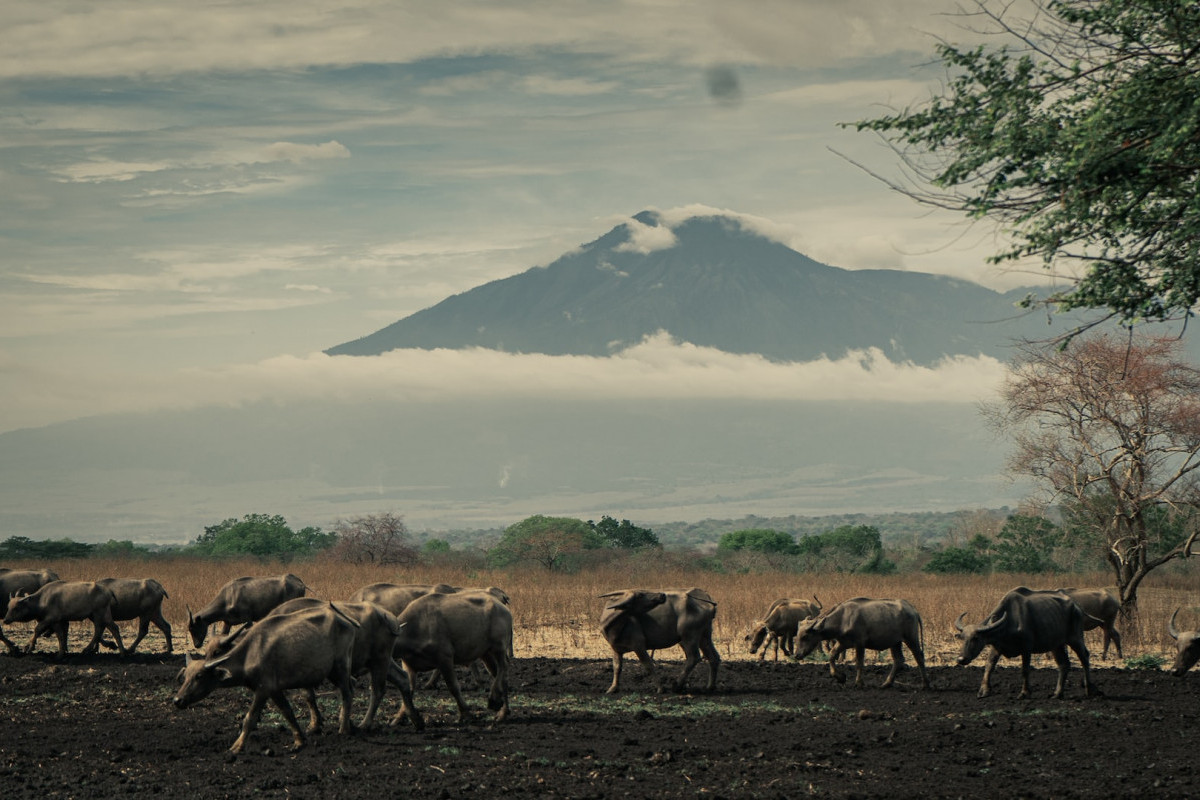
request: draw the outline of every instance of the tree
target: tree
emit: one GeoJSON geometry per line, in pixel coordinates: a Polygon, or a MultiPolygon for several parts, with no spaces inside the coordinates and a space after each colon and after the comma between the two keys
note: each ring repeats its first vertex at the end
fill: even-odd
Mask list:
{"type": "Polygon", "coordinates": [[[938,574],[957,573],[980,573],[987,572],[990,566],[990,561],[987,556],[972,547],[960,547],[950,546],[936,552],[924,566],[921,571],[938,574]]]}
{"type": "Polygon", "coordinates": [[[1057,567],[1052,558],[1054,549],[1063,539],[1061,529],[1051,521],[1043,517],[1014,514],[1008,518],[993,544],[993,553],[992,565],[997,572],[1037,573],[1054,571],[1057,567]]]}
{"type": "Polygon", "coordinates": [[[48,540],[35,540],[22,536],[12,536],[0,543],[0,558],[13,559],[40,559],[85,558],[92,554],[96,546],[92,544],[79,542],[70,539],[48,540]]]}
{"type": "Polygon", "coordinates": [[[896,565],[884,557],[880,531],[872,525],[844,525],[823,533],[804,537],[798,543],[798,552],[809,556],[809,569],[822,568],[839,572],[886,573],[894,571],[896,565]]]}
{"type": "Polygon", "coordinates": [[[499,543],[489,554],[490,560],[499,567],[524,562],[533,562],[550,571],[569,568],[583,551],[603,547],[606,541],[585,522],[574,518],[534,515],[506,528],[499,543]]]}
{"type": "Polygon", "coordinates": [[[336,539],[334,534],[324,532],[318,527],[306,527],[298,531],[293,531],[281,515],[247,514],[240,520],[229,518],[215,525],[205,527],[205,531],[193,544],[201,554],[215,556],[250,555],[261,557],[272,556],[287,560],[297,556],[309,555],[333,545],[336,539]]]}
{"type": "Polygon", "coordinates": [[[1031,476],[1042,485],[1044,503],[1065,502],[1073,512],[1072,528],[1088,530],[1111,568],[1123,608],[1128,615],[1136,606],[1138,586],[1152,570],[1173,559],[1190,556],[1198,531],[1195,525],[1164,542],[1157,535],[1156,522],[1164,518],[1191,519],[1200,499],[1195,473],[1200,464],[1200,371],[1177,358],[1178,341],[1162,339],[1140,339],[1126,343],[1107,336],[1078,337],[1059,350],[1025,345],[1009,372],[998,401],[984,409],[991,424],[1014,439],[1015,449],[1008,466],[1013,473],[1031,476]]]}
{"type": "Polygon", "coordinates": [[[586,523],[612,547],[627,549],[637,549],[645,547],[661,547],[660,541],[651,529],[635,526],[628,519],[622,520],[619,524],[612,516],[604,515],[598,524],[590,520],[586,523]]]}
{"type": "Polygon", "coordinates": [[[899,154],[906,176],[888,184],[922,203],[996,221],[1012,238],[991,259],[997,263],[1037,257],[1047,269],[1066,264],[1079,276],[1070,286],[1043,299],[1060,308],[1104,308],[1121,321],[1160,320],[1187,314],[1200,298],[1200,204],[1195,203],[1200,161],[1200,4],[1175,0],[1033,0],[1032,19],[1017,19],[1017,4],[976,1],[968,18],[1003,44],[966,49],[944,42],[935,48],[948,74],[945,86],[926,103],[853,125],[880,134],[899,154]]]}
{"type": "Polygon", "coordinates": [[[356,564],[405,565],[417,563],[418,553],[402,517],[390,512],[380,514],[371,514],[347,520],[338,520],[333,529],[338,540],[330,553],[333,557],[356,564]]]}
{"type": "Polygon", "coordinates": [[[749,529],[729,532],[722,535],[718,543],[718,551],[740,551],[744,550],[772,554],[794,554],[799,551],[794,537],[789,533],[768,529],[749,529]]]}

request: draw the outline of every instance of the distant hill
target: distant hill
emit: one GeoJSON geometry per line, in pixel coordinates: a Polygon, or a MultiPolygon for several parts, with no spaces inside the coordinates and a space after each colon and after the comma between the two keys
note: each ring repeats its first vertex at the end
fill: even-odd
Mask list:
{"type": "Polygon", "coordinates": [[[835,359],[850,350],[878,347],[892,360],[929,364],[947,355],[990,355],[1007,359],[1013,338],[1049,336],[1045,315],[1022,315],[1015,305],[1026,291],[1000,293],[974,283],[942,276],[897,270],[849,270],[825,265],[751,230],[733,216],[695,216],[669,228],[659,213],[646,211],[634,217],[646,229],[627,223],[551,263],[453,296],[364,337],[326,350],[329,355],[375,355],[398,348],[488,348],[512,352],[605,355],[663,329],[680,340],[733,353],[758,353],[782,361],[808,361],[825,355],[835,359]],[[643,253],[638,245],[647,229],[669,245],[643,253]]]}

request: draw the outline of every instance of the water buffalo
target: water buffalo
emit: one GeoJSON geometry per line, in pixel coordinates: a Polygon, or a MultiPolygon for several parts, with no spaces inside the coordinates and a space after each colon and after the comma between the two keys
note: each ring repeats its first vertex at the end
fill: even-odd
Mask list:
{"type": "Polygon", "coordinates": [[[1123,658],[1121,637],[1114,625],[1120,611],[1120,602],[1108,589],[1083,589],[1067,588],[1060,590],[1072,598],[1084,612],[1084,632],[1100,627],[1103,632],[1103,641],[1102,658],[1106,658],[1110,642],[1114,643],[1118,658],[1123,658]]]}
{"type": "Polygon", "coordinates": [[[436,591],[446,593],[458,592],[460,588],[444,584],[395,584],[383,582],[363,586],[349,597],[350,602],[372,602],[398,617],[410,603],[418,597],[436,591]]]}
{"type": "Polygon", "coordinates": [[[305,594],[307,590],[303,580],[292,574],[270,577],[243,577],[232,580],[223,586],[211,602],[194,616],[188,607],[188,629],[195,647],[202,647],[211,623],[223,622],[222,633],[227,633],[232,625],[257,621],[282,602],[305,594]]]}
{"type": "MultiPolygon", "coordinates": [[[[128,648],[129,653],[134,652],[147,633],[152,622],[164,635],[166,642],[166,652],[173,653],[173,646],[171,626],[163,616],[161,607],[168,594],[159,582],[153,579],[115,578],[105,578],[96,582],[111,591],[116,601],[112,607],[112,619],[117,622],[135,619],[139,620],[138,634],[128,648]]],[[[107,639],[102,644],[108,645],[107,639]]]]}
{"type": "Polygon", "coordinates": [[[1177,607],[1170,620],[1168,626],[1168,633],[1176,643],[1177,652],[1175,661],[1170,670],[1171,674],[1177,677],[1182,677],[1200,658],[1200,631],[1180,632],[1176,627],[1175,622],[1179,609],[1177,607]]]}
{"type": "MultiPolygon", "coordinates": [[[[336,609],[357,623],[351,669],[354,677],[369,673],[371,680],[371,698],[361,725],[364,729],[370,728],[389,681],[400,691],[404,708],[418,731],[424,728],[423,719],[413,705],[412,687],[408,676],[393,659],[393,650],[402,625],[394,615],[372,603],[338,602],[334,604],[336,609]]],[[[211,639],[204,650],[205,659],[213,659],[229,651],[245,634],[252,625],[248,624],[233,633],[211,639]]],[[[269,613],[266,618],[327,607],[327,602],[316,598],[302,597],[284,602],[269,613]]],[[[309,734],[319,730],[321,721],[314,690],[309,688],[305,697],[310,713],[309,734]]]]}
{"type": "Polygon", "coordinates": [[[1068,647],[1076,653],[1084,672],[1083,683],[1087,695],[1101,694],[1091,683],[1089,655],[1083,635],[1086,614],[1071,597],[1059,591],[1036,591],[1021,586],[1007,592],[981,624],[963,626],[964,613],[955,621],[956,637],[963,642],[957,664],[966,666],[986,647],[992,647],[986,659],[979,697],[990,695],[990,680],[992,672],[1001,657],[1012,658],[1020,655],[1022,662],[1022,687],[1019,698],[1029,697],[1030,658],[1032,654],[1051,652],[1058,667],[1058,682],[1052,698],[1062,698],[1069,666],[1068,647]]]}
{"type": "MultiPolygon", "coordinates": [[[[402,627],[396,642],[394,653],[402,662],[412,682],[419,671],[438,670],[458,705],[460,722],[469,719],[470,712],[463,698],[454,670],[455,665],[466,665],[481,659],[492,677],[488,708],[497,712],[495,720],[502,721],[508,716],[507,673],[512,646],[512,613],[491,590],[465,590],[453,593],[431,592],[412,601],[399,616],[402,627]]],[[[405,718],[407,709],[402,709],[393,720],[394,725],[405,718]]]]}
{"type": "Polygon", "coordinates": [[[648,651],[671,647],[677,644],[683,649],[686,657],[684,668],[674,687],[676,691],[684,691],[689,676],[702,656],[709,662],[708,692],[715,690],[720,658],[712,640],[712,625],[716,612],[716,602],[701,588],[658,592],[639,590],[621,590],[599,595],[609,601],[601,615],[600,630],[613,650],[613,679],[607,693],[617,693],[625,652],[634,652],[661,693],[663,688],[648,651]]]}
{"type": "Polygon", "coordinates": [[[3,623],[37,621],[36,626],[24,652],[32,652],[38,638],[53,630],[57,636],[59,644],[58,655],[65,655],[67,651],[67,636],[70,621],[90,619],[94,626],[94,635],[82,653],[93,653],[98,649],[103,633],[106,628],[112,635],[121,654],[126,653],[119,629],[113,620],[112,611],[115,599],[111,591],[95,582],[85,581],[58,581],[47,582],[33,594],[12,596],[3,623]]]}
{"type": "Polygon", "coordinates": [[[239,754],[257,724],[268,698],[275,703],[293,733],[293,743],[296,750],[304,746],[305,736],[286,697],[288,689],[313,689],[329,679],[338,689],[341,699],[339,733],[350,733],[350,713],[352,698],[351,676],[357,624],[330,604],[317,608],[264,618],[248,628],[225,654],[213,659],[187,657],[182,685],[172,701],[176,708],[183,709],[205,698],[218,687],[245,686],[253,691],[254,697],[242,725],[240,735],[229,750],[239,754]]]}
{"type": "Polygon", "coordinates": [[[892,668],[881,687],[891,687],[903,661],[902,644],[911,652],[919,670],[923,687],[929,688],[923,651],[923,623],[915,607],[907,600],[859,598],[843,601],[815,619],[801,624],[793,657],[802,660],[823,641],[832,641],[836,643],[829,657],[829,668],[832,676],[839,682],[845,682],[845,676],[837,670],[837,661],[846,649],[854,648],[857,670],[855,686],[863,687],[864,657],[865,650],[891,650],[892,668]]]}
{"type": "MultiPolygon", "coordinates": [[[[11,597],[18,594],[32,594],[46,584],[59,579],[58,575],[49,569],[35,570],[20,570],[4,569],[0,574],[0,607],[6,611],[11,597]]],[[[19,646],[4,635],[2,626],[0,629],[0,640],[6,644],[10,653],[19,653],[19,646]]]]}
{"type": "Polygon", "coordinates": [[[813,601],[783,598],[775,601],[769,608],[763,619],[755,621],[745,637],[751,655],[759,651],[759,661],[764,660],[768,648],[774,645],[774,660],[778,661],[781,645],[785,655],[790,656],[794,650],[794,640],[801,622],[818,616],[823,606],[814,594],[813,601]]]}

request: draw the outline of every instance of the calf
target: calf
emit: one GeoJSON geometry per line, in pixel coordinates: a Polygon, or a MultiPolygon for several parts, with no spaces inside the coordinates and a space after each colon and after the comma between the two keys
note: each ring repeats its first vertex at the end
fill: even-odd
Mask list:
{"type": "Polygon", "coordinates": [[[25,649],[26,653],[32,652],[38,638],[52,630],[56,633],[59,644],[58,655],[65,655],[67,651],[67,636],[70,621],[90,619],[95,627],[93,637],[82,653],[87,654],[96,652],[105,629],[111,633],[121,654],[127,654],[118,627],[113,620],[112,610],[115,600],[112,592],[97,583],[83,581],[69,582],[60,580],[47,583],[30,595],[17,595],[10,599],[4,623],[37,621],[37,625],[25,649]]]}
{"type": "MultiPolygon", "coordinates": [[[[138,634],[127,649],[131,654],[147,634],[152,622],[165,636],[167,653],[173,653],[173,646],[171,626],[162,614],[162,603],[169,595],[157,580],[150,578],[145,579],[123,578],[106,578],[96,582],[111,591],[116,601],[112,607],[112,615],[114,622],[139,619],[138,634]]],[[[107,640],[102,643],[108,645],[107,640]]]]}
{"type": "Polygon", "coordinates": [[[679,645],[686,655],[684,669],[675,684],[675,691],[683,691],[692,672],[702,656],[709,662],[708,692],[715,689],[720,657],[712,641],[712,625],[716,612],[716,603],[703,589],[694,588],[684,591],[653,592],[640,590],[624,590],[607,593],[599,597],[610,600],[601,617],[601,632],[613,650],[613,679],[607,693],[612,694],[618,691],[624,652],[634,652],[661,693],[663,689],[648,651],[679,645]]]}
{"type": "MultiPolygon", "coordinates": [[[[59,579],[58,575],[49,569],[35,570],[19,570],[5,569],[0,572],[0,607],[6,611],[10,600],[16,594],[32,594],[46,584],[59,579]]],[[[4,635],[2,627],[0,625],[0,640],[6,644],[10,653],[19,653],[19,646],[4,635]]]]}
{"type": "Polygon", "coordinates": [[[351,731],[350,712],[352,699],[351,676],[357,624],[330,605],[318,608],[265,618],[245,631],[225,654],[213,659],[187,658],[182,685],[172,701],[176,708],[183,709],[203,699],[218,687],[247,686],[255,695],[243,721],[241,732],[230,749],[234,754],[242,751],[250,734],[257,725],[267,699],[277,706],[293,733],[294,749],[304,747],[305,738],[285,693],[290,689],[314,689],[328,679],[338,688],[341,700],[339,732],[345,734],[351,731]]]}
{"type": "Polygon", "coordinates": [[[910,650],[918,667],[923,686],[929,688],[923,653],[923,623],[916,609],[907,600],[877,599],[859,597],[838,604],[825,614],[812,621],[801,625],[794,658],[803,659],[823,641],[830,640],[837,642],[829,657],[829,668],[832,676],[841,683],[846,679],[837,669],[837,661],[844,650],[851,648],[855,650],[857,671],[855,685],[862,688],[865,649],[891,651],[892,667],[882,686],[886,688],[891,687],[903,661],[902,644],[910,650]]]}
{"type": "Polygon", "coordinates": [[[813,601],[783,598],[775,601],[769,608],[764,618],[753,623],[745,638],[751,654],[758,652],[760,661],[764,660],[768,648],[774,645],[774,660],[777,662],[781,645],[785,655],[792,656],[794,649],[794,640],[801,622],[818,616],[823,606],[814,594],[813,601]]]}

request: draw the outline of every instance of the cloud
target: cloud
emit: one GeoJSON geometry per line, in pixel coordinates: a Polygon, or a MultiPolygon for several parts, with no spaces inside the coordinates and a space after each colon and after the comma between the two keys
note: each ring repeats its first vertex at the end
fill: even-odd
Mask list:
{"type": "Polygon", "coordinates": [[[733,354],[680,342],[663,332],[608,357],[517,354],[481,349],[455,350],[396,350],[377,357],[280,356],[253,363],[208,369],[186,369],[167,374],[115,374],[110,370],[92,375],[19,364],[0,355],[0,429],[37,425],[81,415],[267,401],[283,404],[315,400],[353,403],[365,398],[398,402],[432,402],[471,397],[560,399],[565,402],[594,395],[598,384],[613,398],[828,401],[847,400],[886,403],[974,403],[995,391],[1005,371],[1002,363],[990,357],[955,357],[930,367],[890,362],[879,350],[856,352],[841,358],[798,363],[776,363],[756,355],[733,354]]]}
{"type": "Polygon", "coordinates": [[[613,249],[618,252],[633,252],[641,254],[645,254],[674,247],[679,242],[669,226],[659,225],[650,226],[632,217],[623,221],[629,232],[629,239],[613,249]]]}
{"type": "Polygon", "coordinates": [[[323,159],[350,158],[350,152],[346,147],[335,140],[320,144],[311,145],[288,142],[277,142],[264,148],[262,161],[268,162],[279,161],[289,161],[295,163],[308,160],[323,159]]]}
{"type": "Polygon", "coordinates": [[[97,183],[109,181],[127,181],[153,173],[161,173],[176,170],[201,170],[283,162],[299,163],[303,161],[348,158],[351,152],[335,139],[324,143],[314,145],[282,141],[251,152],[239,151],[235,149],[213,151],[185,159],[144,162],[126,162],[105,158],[96,158],[56,168],[52,172],[66,182],[97,183]]]}

